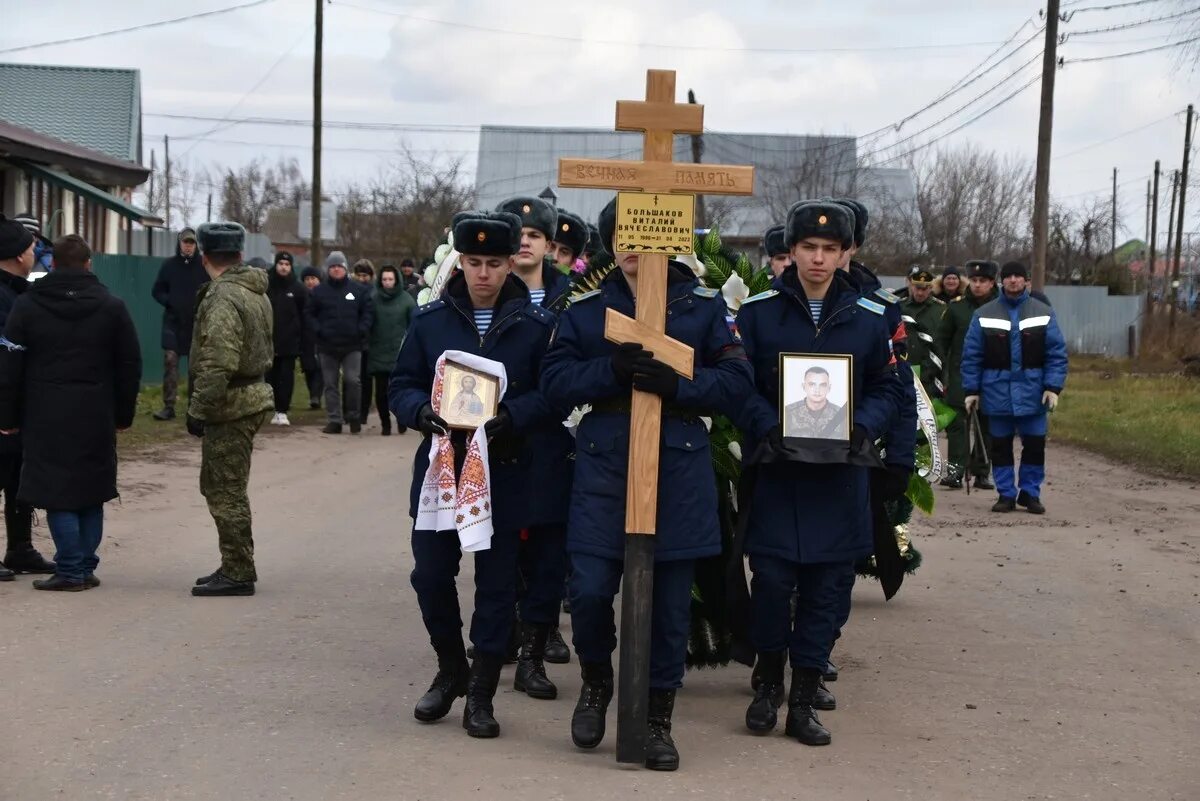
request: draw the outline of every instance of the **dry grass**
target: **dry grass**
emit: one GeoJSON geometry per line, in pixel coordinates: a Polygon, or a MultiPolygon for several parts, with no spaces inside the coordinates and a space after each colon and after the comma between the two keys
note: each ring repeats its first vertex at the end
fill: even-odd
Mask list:
{"type": "Polygon", "coordinates": [[[1071,360],[1071,373],[1059,407],[1051,421],[1051,433],[1053,437],[1135,465],[1149,471],[1174,477],[1200,478],[1200,380],[1177,373],[1131,371],[1128,361],[1077,357],[1071,360]]]}

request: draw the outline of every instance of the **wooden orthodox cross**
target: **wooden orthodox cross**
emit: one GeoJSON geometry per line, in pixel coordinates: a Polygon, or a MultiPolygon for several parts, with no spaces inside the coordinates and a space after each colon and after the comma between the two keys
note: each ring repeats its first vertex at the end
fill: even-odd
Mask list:
{"type": "MultiPolygon", "coordinates": [[[[654,549],[652,537],[656,528],[662,405],[660,396],[635,390],[632,399],[629,461],[627,485],[625,570],[623,575],[618,708],[617,759],[621,762],[644,761],[647,716],[654,549]]],[[[558,185],[564,187],[641,191],[647,193],[751,195],[753,190],[754,167],[673,162],[674,133],[698,134],[703,132],[703,105],[675,103],[675,71],[648,70],[646,101],[617,101],[616,130],[644,132],[643,160],[635,161],[560,158],[558,185]]],[[[691,347],[666,336],[667,252],[651,253],[640,252],[635,321],[609,308],[606,317],[605,338],[615,342],[637,342],[686,378],[692,378],[694,356],[691,347]]],[[[620,233],[622,221],[618,213],[617,229],[620,233]]]]}

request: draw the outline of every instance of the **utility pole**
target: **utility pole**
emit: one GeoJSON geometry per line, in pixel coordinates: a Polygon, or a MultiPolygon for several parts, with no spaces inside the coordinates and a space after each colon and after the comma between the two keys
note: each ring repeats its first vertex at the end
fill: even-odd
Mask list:
{"type": "Polygon", "coordinates": [[[1193,117],[1193,104],[1188,104],[1182,168],[1179,184],[1179,198],[1178,215],[1175,234],[1176,238],[1170,288],[1171,305],[1169,314],[1168,337],[1168,347],[1172,347],[1174,336],[1179,277],[1185,215],[1186,190],[1188,179],[1193,117]]]}
{"type": "Polygon", "coordinates": [[[207,196],[207,205],[206,222],[212,222],[212,194],[210,191],[207,196]]]}
{"type": "Polygon", "coordinates": [[[1047,0],[1043,65],[1034,194],[1033,223],[1033,288],[1039,290],[1043,288],[1045,279],[1048,233],[1049,187],[1049,178],[1052,138],[1054,91],[1057,63],[1058,28],[1060,0],[1047,0]]]}
{"type": "MultiPolygon", "coordinates": [[[[152,214],[155,210],[154,206],[156,202],[154,185],[156,168],[155,157],[155,151],[151,150],[151,167],[148,200],[149,210],[152,214]]],[[[153,256],[153,230],[150,226],[145,226],[146,236],[146,256],[153,256]]]]}
{"type": "Polygon", "coordinates": [[[1114,167],[1113,172],[1112,205],[1111,234],[1111,249],[1110,247],[1111,260],[1115,266],[1116,260],[1116,255],[1117,217],[1117,182],[1118,170],[1114,167]]]}
{"type": "Polygon", "coordinates": [[[1151,196],[1151,190],[1152,180],[1147,178],[1145,217],[1145,241],[1148,247],[1150,232],[1151,196]]]}
{"type": "Polygon", "coordinates": [[[1168,235],[1166,247],[1164,253],[1167,263],[1164,270],[1164,287],[1169,282],[1171,259],[1171,254],[1174,238],[1174,233],[1175,211],[1177,199],[1179,171],[1175,169],[1172,173],[1172,191],[1170,209],[1168,219],[1168,235]]]}
{"type": "Polygon", "coordinates": [[[164,182],[165,200],[165,227],[169,231],[171,227],[171,201],[170,197],[171,177],[171,165],[169,155],[169,137],[164,134],[165,168],[165,178],[164,182]]]}
{"type": "Polygon", "coordinates": [[[1152,204],[1149,240],[1149,265],[1147,273],[1147,289],[1146,312],[1148,313],[1151,308],[1152,299],[1151,294],[1156,264],[1156,254],[1157,234],[1160,169],[1160,161],[1156,159],[1154,168],[1152,204]]]}
{"type": "MultiPolygon", "coordinates": [[[[696,208],[695,229],[708,228],[704,195],[696,195],[695,200],[696,208]]],[[[697,164],[701,163],[704,148],[702,134],[692,134],[691,141],[693,162],[697,164]]],[[[693,90],[688,89],[688,103],[693,105],[698,104],[693,90]]]]}
{"type": "Polygon", "coordinates": [[[313,172],[311,198],[311,264],[319,268],[323,260],[321,236],[321,165],[322,143],[322,69],[323,47],[323,5],[326,0],[315,0],[315,29],[313,75],[313,121],[312,168],[313,172]]]}

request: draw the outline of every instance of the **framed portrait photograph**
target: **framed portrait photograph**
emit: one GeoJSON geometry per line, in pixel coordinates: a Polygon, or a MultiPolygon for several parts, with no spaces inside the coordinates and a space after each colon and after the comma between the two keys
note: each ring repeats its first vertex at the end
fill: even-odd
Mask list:
{"type": "Polygon", "coordinates": [[[781,353],[779,369],[780,381],[780,421],[784,437],[849,443],[851,437],[852,423],[852,386],[853,364],[851,355],[825,354],[781,353]]]}
{"type": "Polygon", "coordinates": [[[475,430],[498,413],[499,379],[494,376],[478,371],[447,359],[444,371],[444,388],[439,407],[435,411],[454,429],[475,430]]]}

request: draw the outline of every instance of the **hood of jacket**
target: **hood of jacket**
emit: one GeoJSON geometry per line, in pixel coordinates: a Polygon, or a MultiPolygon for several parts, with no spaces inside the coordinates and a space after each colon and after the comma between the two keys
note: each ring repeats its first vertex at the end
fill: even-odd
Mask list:
{"type": "Polygon", "coordinates": [[[269,284],[267,273],[262,270],[243,264],[228,268],[214,283],[221,282],[229,282],[234,283],[254,293],[265,295],[269,284]]]}
{"type": "Polygon", "coordinates": [[[0,284],[8,288],[15,294],[20,294],[26,291],[31,285],[29,281],[24,277],[13,274],[0,269],[0,284]]]}
{"type": "Polygon", "coordinates": [[[70,320],[79,320],[94,314],[107,300],[109,293],[94,274],[86,271],[59,268],[31,286],[28,293],[32,300],[47,311],[60,318],[70,320]]]}

